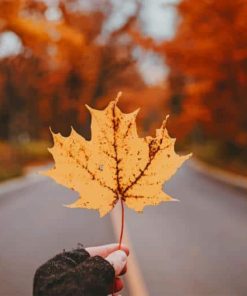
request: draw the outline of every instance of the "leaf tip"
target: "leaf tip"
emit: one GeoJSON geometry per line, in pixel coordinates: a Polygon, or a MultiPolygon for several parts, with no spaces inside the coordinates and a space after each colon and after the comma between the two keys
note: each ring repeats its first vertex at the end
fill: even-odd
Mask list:
{"type": "Polygon", "coordinates": [[[166,126],[166,124],[170,116],[168,113],[165,117],[165,118],[162,123],[161,128],[162,129],[164,129],[166,126]]]}
{"type": "Polygon", "coordinates": [[[87,104],[85,104],[85,107],[90,111],[92,108],[87,104]]]}
{"type": "Polygon", "coordinates": [[[71,128],[70,135],[71,136],[74,134],[76,134],[76,132],[72,125],[69,127],[71,128]]]}
{"type": "Polygon", "coordinates": [[[136,117],[138,114],[140,110],[140,108],[136,109],[133,113],[134,116],[136,117]]]}
{"type": "Polygon", "coordinates": [[[55,133],[53,132],[51,126],[49,126],[49,129],[52,135],[53,134],[55,133]]]}
{"type": "Polygon", "coordinates": [[[119,91],[114,101],[115,101],[115,104],[117,104],[119,99],[122,95],[122,91],[119,91]]]}
{"type": "Polygon", "coordinates": [[[189,159],[193,156],[193,153],[189,153],[189,154],[183,156],[185,160],[185,161],[189,159]]]}

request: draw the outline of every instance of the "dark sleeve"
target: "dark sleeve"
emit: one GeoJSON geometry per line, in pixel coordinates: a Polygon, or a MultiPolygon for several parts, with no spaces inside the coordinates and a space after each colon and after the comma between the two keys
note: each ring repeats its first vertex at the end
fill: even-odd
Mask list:
{"type": "Polygon", "coordinates": [[[61,253],[48,261],[40,267],[37,270],[34,277],[33,290],[33,296],[105,296],[109,294],[114,283],[115,273],[114,269],[111,264],[99,256],[90,257],[88,252],[83,249],[78,249],[73,251],[61,253]]]}

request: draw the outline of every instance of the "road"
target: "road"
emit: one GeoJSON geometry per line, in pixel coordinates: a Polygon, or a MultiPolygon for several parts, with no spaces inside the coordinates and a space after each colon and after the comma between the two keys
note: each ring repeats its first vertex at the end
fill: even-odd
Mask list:
{"type": "MultiPolygon", "coordinates": [[[[127,209],[126,217],[128,233],[137,257],[138,263],[150,296],[242,296],[247,295],[247,193],[215,181],[196,172],[186,164],[171,180],[167,186],[166,191],[181,202],[164,203],[156,207],[149,207],[145,209],[143,214],[137,214],[127,209]]],[[[78,242],[88,245],[94,245],[107,243],[115,241],[113,230],[109,216],[99,220],[97,212],[77,209],[66,209],[62,204],[70,203],[77,195],[45,178],[41,179],[25,186],[25,181],[21,181],[24,185],[17,190],[0,190],[0,296],[31,296],[33,272],[42,263],[57,252],[75,247],[78,242]]]]}
{"type": "Polygon", "coordinates": [[[77,209],[69,209],[61,205],[69,203],[76,198],[76,194],[55,183],[47,178],[38,176],[36,180],[34,175],[34,182],[27,180],[29,186],[25,186],[25,181],[8,192],[1,194],[1,186],[0,189],[0,232],[1,236],[0,243],[0,296],[31,296],[32,292],[32,280],[36,268],[47,260],[65,249],[68,250],[75,248],[79,242],[86,246],[115,242],[110,216],[100,219],[97,212],[77,209]]]}

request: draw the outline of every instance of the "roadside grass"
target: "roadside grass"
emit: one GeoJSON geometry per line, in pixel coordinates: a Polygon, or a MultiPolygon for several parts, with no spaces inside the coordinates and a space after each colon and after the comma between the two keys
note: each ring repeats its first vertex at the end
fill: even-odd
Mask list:
{"type": "MultiPolygon", "coordinates": [[[[51,146],[49,142],[45,141],[32,141],[18,144],[3,142],[0,141],[0,182],[23,175],[26,168],[31,166],[40,165],[52,160],[51,155],[46,148],[51,146]]],[[[222,169],[245,176],[247,176],[247,152],[244,150],[231,150],[227,149],[219,143],[215,141],[208,141],[202,144],[181,145],[178,149],[183,152],[186,150],[188,151],[192,151],[195,157],[204,162],[222,169]]]]}
{"type": "Polygon", "coordinates": [[[232,150],[225,148],[222,144],[215,142],[211,141],[203,144],[204,145],[195,144],[191,146],[192,151],[194,156],[200,160],[211,165],[222,169],[234,173],[245,176],[247,176],[247,151],[243,150],[232,149],[232,150]]]}
{"type": "Polygon", "coordinates": [[[42,141],[32,141],[27,143],[19,144],[15,144],[4,142],[0,142],[0,182],[16,177],[23,175],[27,166],[41,164],[51,160],[50,155],[47,149],[50,145],[48,142],[42,141]]]}
{"type": "Polygon", "coordinates": [[[8,167],[6,168],[0,167],[0,182],[5,181],[9,179],[17,177],[22,175],[23,171],[22,173],[22,168],[19,166],[13,166],[15,167],[11,166],[13,167],[8,167]]]}
{"type": "Polygon", "coordinates": [[[18,158],[22,165],[25,165],[35,163],[41,163],[46,161],[50,158],[50,154],[46,148],[50,147],[50,143],[45,141],[32,141],[25,143],[21,144],[17,144],[13,147],[17,152],[18,158]]]}

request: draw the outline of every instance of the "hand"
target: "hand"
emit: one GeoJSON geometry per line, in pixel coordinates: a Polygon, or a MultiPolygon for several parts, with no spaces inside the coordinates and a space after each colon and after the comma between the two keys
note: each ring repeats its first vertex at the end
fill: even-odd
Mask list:
{"type": "Polygon", "coordinates": [[[114,293],[121,291],[123,288],[123,281],[118,277],[126,273],[127,269],[127,257],[129,254],[129,250],[126,246],[122,245],[120,251],[118,248],[118,244],[108,244],[110,245],[105,245],[96,247],[92,247],[86,248],[86,250],[90,255],[91,256],[95,256],[97,255],[102,257],[110,263],[113,267],[115,271],[115,275],[116,277],[114,287],[114,293]]]}

